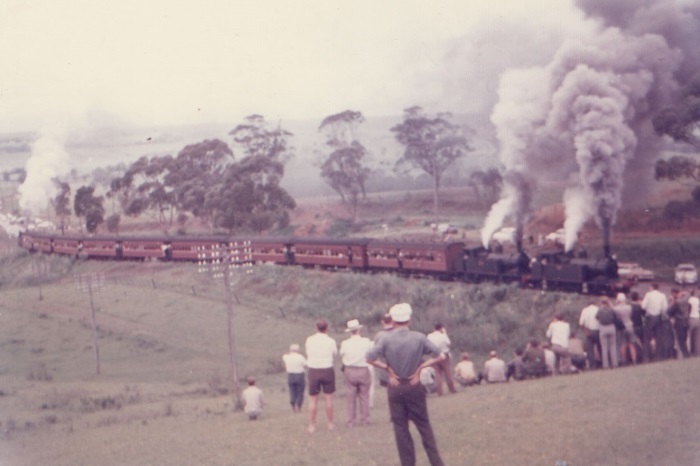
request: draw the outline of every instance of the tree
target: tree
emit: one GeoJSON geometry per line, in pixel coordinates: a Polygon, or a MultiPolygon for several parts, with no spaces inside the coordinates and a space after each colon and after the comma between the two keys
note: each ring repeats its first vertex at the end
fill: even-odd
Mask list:
{"type": "Polygon", "coordinates": [[[235,142],[243,151],[245,157],[251,157],[262,156],[284,163],[293,156],[293,150],[288,144],[288,139],[294,135],[292,133],[282,129],[280,125],[275,129],[269,129],[263,116],[255,114],[245,117],[245,123],[239,125],[229,132],[235,142]]]}
{"type": "Polygon", "coordinates": [[[85,225],[88,232],[94,233],[99,225],[104,221],[105,210],[103,206],[103,196],[94,196],[94,192],[95,188],[91,186],[83,186],[77,190],[74,201],[74,211],[76,216],[80,218],[85,217],[85,225]]]}
{"type": "Polygon", "coordinates": [[[62,234],[65,233],[65,218],[71,214],[70,203],[70,198],[71,190],[70,186],[67,182],[63,182],[56,178],[52,180],[58,188],[59,192],[51,201],[55,212],[60,220],[60,226],[62,234]]]}
{"type": "Polygon", "coordinates": [[[359,194],[366,198],[365,183],[371,170],[363,165],[362,160],[367,152],[364,146],[358,141],[356,131],[358,125],[365,121],[361,113],[349,110],[325,117],[318,130],[324,132],[326,139],[326,144],[331,150],[321,165],[321,175],[328,185],[340,195],[343,203],[347,205],[354,221],[356,220],[359,194]]]}
{"type": "Polygon", "coordinates": [[[233,153],[230,147],[224,142],[218,139],[212,139],[189,145],[182,149],[167,167],[167,173],[164,177],[164,184],[172,194],[172,201],[180,212],[187,212],[208,222],[210,221],[211,213],[206,207],[206,200],[208,192],[222,182],[222,174],[226,167],[233,159],[233,153]]]}
{"type": "Polygon", "coordinates": [[[395,135],[396,140],[405,147],[404,155],[396,162],[396,169],[400,170],[404,167],[419,168],[431,176],[433,183],[433,201],[435,213],[439,208],[439,191],[441,178],[445,171],[454,161],[463,156],[472,149],[468,144],[459,127],[449,121],[450,114],[439,114],[433,118],[424,115],[421,107],[415,106],[404,110],[404,119],[402,123],[391,128],[395,135]]]}

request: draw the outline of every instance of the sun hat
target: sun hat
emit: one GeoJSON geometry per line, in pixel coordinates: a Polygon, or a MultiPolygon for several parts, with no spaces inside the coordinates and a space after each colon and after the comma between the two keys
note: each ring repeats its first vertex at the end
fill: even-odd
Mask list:
{"type": "Polygon", "coordinates": [[[395,305],[391,307],[389,312],[391,316],[393,321],[398,323],[402,323],[406,322],[410,320],[412,314],[412,310],[411,306],[407,303],[401,303],[395,305]]]}
{"type": "Polygon", "coordinates": [[[360,324],[358,319],[353,319],[349,321],[348,320],[347,325],[346,332],[351,332],[357,330],[358,330],[364,326],[360,324]]]}

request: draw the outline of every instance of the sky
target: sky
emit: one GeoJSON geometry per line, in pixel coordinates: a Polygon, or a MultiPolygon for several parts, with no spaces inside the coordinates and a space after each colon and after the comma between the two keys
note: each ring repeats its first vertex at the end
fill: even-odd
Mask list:
{"type": "Polygon", "coordinates": [[[532,0],[524,3],[505,0],[436,1],[392,0],[236,0],[158,0],[144,1],[64,0],[3,0],[0,4],[0,132],[35,131],[58,125],[153,125],[240,122],[243,117],[257,112],[269,120],[319,118],[352,108],[366,115],[396,115],[414,104],[431,111],[488,112],[495,102],[498,77],[506,68],[545,64],[566,37],[583,33],[590,26],[568,0],[532,0]]]}

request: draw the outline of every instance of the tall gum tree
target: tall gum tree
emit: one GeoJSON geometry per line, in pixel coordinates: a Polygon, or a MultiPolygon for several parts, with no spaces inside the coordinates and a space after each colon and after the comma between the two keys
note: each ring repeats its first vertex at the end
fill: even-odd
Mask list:
{"type": "Polygon", "coordinates": [[[451,115],[447,113],[440,113],[433,117],[425,115],[422,108],[417,105],[404,110],[404,117],[403,122],[391,128],[397,141],[405,147],[403,155],[396,163],[395,167],[396,171],[403,171],[407,168],[419,168],[431,176],[433,183],[433,205],[435,214],[439,212],[439,191],[442,177],[446,170],[458,159],[473,150],[469,145],[460,127],[450,121],[451,115]]]}
{"type": "Polygon", "coordinates": [[[358,126],[365,121],[361,112],[346,110],[346,111],[328,116],[320,123],[319,130],[325,137],[325,144],[330,150],[321,164],[321,176],[328,185],[339,194],[343,203],[347,206],[354,222],[357,218],[357,211],[360,195],[366,198],[365,184],[371,170],[363,165],[363,158],[367,152],[365,148],[359,140],[357,132],[358,126]]]}

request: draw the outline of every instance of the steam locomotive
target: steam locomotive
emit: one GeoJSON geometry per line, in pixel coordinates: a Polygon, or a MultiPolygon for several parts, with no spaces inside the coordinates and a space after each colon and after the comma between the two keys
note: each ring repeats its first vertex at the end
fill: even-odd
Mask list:
{"type": "Polygon", "coordinates": [[[614,296],[618,292],[628,292],[631,284],[620,281],[617,270],[617,262],[606,247],[604,258],[592,259],[560,251],[541,253],[531,259],[521,248],[512,253],[494,252],[480,246],[471,246],[459,241],[442,242],[355,238],[331,239],[327,238],[200,236],[88,236],[32,231],[20,232],[18,239],[19,246],[31,252],[66,255],[89,259],[118,260],[154,260],[191,262],[219,260],[226,254],[238,261],[308,267],[333,270],[340,269],[362,272],[390,272],[405,276],[420,276],[476,283],[485,281],[499,283],[518,283],[521,287],[614,296]]]}

